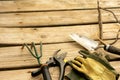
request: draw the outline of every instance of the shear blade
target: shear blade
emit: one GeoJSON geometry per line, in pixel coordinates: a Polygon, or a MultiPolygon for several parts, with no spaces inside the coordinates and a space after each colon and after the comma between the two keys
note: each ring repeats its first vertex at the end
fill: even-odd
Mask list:
{"type": "Polygon", "coordinates": [[[59,59],[60,59],[64,60],[67,54],[68,53],[62,53],[61,55],[60,53],[59,59]]]}

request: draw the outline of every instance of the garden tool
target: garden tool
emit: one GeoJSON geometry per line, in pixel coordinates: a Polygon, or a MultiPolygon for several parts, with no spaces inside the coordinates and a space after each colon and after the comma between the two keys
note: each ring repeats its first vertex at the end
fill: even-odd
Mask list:
{"type": "Polygon", "coordinates": [[[102,42],[103,45],[99,45],[98,42],[84,36],[76,34],[71,34],[70,37],[79,44],[85,48],[89,51],[94,51],[96,49],[101,48],[105,48],[103,49],[111,53],[113,53],[119,55],[120,55],[120,49],[113,46],[105,43],[101,40],[99,38],[100,42],[102,42]]]}
{"type": "Polygon", "coordinates": [[[81,50],[79,53],[82,55],[83,55],[83,57],[79,56],[78,55],[75,59],[68,62],[72,68],[80,73],[84,73],[82,74],[86,75],[87,79],[80,78],[78,73],[77,75],[74,71],[74,74],[73,72],[68,75],[68,76],[70,80],[74,80],[74,79],[70,77],[72,76],[77,80],[118,80],[119,75],[117,73],[113,67],[109,64],[109,62],[99,57],[95,51],[94,54],[90,54],[90,52],[81,50]]]}
{"type": "Polygon", "coordinates": [[[64,76],[65,69],[66,65],[66,62],[64,58],[65,58],[67,53],[63,53],[59,55],[56,54],[61,50],[57,50],[54,54],[52,58],[51,56],[48,61],[44,64],[41,64],[40,69],[38,69],[38,70],[31,73],[32,76],[34,77],[42,73],[44,78],[44,80],[52,80],[52,79],[49,72],[49,67],[58,66],[60,67],[60,73],[59,80],[63,80],[64,76]]]}
{"type": "MultiPolygon", "coordinates": [[[[32,76],[35,76],[41,73],[43,74],[43,78],[44,78],[44,80],[52,80],[48,69],[48,65],[47,64],[41,64],[40,59],[42,57],[42,43],[40,44],[40,56],[37,51],[35,45],[32,41],[31,48],[29,48],[27,44],[24,44],[22,48],[24,48],[25,45],[33,57],[35,57],[37,60],[40,67],[40,70],[42,70],[40,72],[37,72],[37,71],[31,73],[32,76]],[[32,48],[34,48],[34,53],[32,52],[32,48]],[[34,53],[35,53],[35,54],[34,53]]],[[[51,61],[52,61],[52,60],[51,61]]]]}

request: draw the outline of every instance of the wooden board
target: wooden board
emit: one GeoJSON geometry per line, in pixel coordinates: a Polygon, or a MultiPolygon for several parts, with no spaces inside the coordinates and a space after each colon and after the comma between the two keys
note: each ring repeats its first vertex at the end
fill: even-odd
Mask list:
{"type": "MultiPolygon", "coordinates": [[[[0,48],[0,70],[4,69],[13,68],[20,68],[29,67],[33,67],[37,66],[38,63],[37,62],[35,58],[33,57],[32,56],[25,47],[22,51],[21,46],[17,46],[19,47],[6,47],[0,48]]],[[[84,49],[81,46],[76,43],[73,43],[69,42],[71,43],[67,43],[53,44],[47,44],[43,45],[43,57],[41,59],[42,63],[45,63],[53,54],[56,50],[60,49],[63,50],[59,53],[68,52],[66,59],[70,60],[71,59],[72,59],[78,55],[79,55],[78,52],[80,49],[84,49]]],[[[117,43],[120,43],[120,41],[119,41],[113,46],[117,46],[115,47],[120,48],[120,45],[117,43]]],[[[111,54],[111,58],[113,58],[120,57],[120,56],[112,55],[111,54]]],[[[108,54],[103,50],[98,51],[101,52],[108,54]]],[[[39,51],[39,46],[37,46],[37,50],[39,51]]],[[[112,42],[111,40],[106,42],[108,42],[108,43],[112,42]]]]}
{"type": "MultiPolygon", "coordinates": [[[[2,0],[1,2],[0,0],[0,12],[6,12],[21,11],[37,11],[52,10],[59,10],[74,9],[84,9],[97,8],[97,0],[81,0],[83,1],[77,0],[34,0],[36,1],[32,0],[12,0],[6,1],[2,0]]],[[[102,7],[109,8],[120,7],[120,1],[118,0],[109,0],[111,1],[107,0],[100,0],[100,6],[102,7]]]]}
{"type": "MultiPolygon", "coordinates": [[[[29,71],[33,71],[37,69],[38,65],[37,61],[33,58],[26,48],[22,49],[21,48],[23,43],[28,43],[35,42],[37,45],[41,40],[43,43],[43,56],[41,59],[42,63],[45,63],[53,54],[56,50],[61,49],[62,49],[61,53],[66,52],[68,52],[66,59],[69,60],[79,55],[78,51],[84,48],[74,42],[73,41],[69,36],[69,34],[73,33],[77,33],[88,37],[97,40],[99,34],[98,19],[97,4],[97,0],[81,0],[83,1],[77,0],[3,0],[1,1],[0,2],[0,79],[5,80],[43,80],[41,75],[37,77],[33,78],[31,76],[29,72],[29,71]],[[10,45],[9,47],[5,45],[10,45]],[[18,46],[13,46],[13,45],[17,45],[18,46]]],[[[102,21],[106,24],[103,24],[103,39],[108,43],[110,43],[114,41],[116,34],[119,29],[120,25],[115,23],[114,24],[115,20],[112,14],[108,12],[102,10],[102,21]]],[[[100,0],[100,6],[106,8],[108,8],[114,12],[118,18],[119,21],[120,19],[120,1],[118,0],[100,0]]],[[[59,75],[58,67],[54,67],[49,69],[52,76],[52,80],[54,80],[58,79],[59,75]]],[[[119,65],[120,61],[114,61],[109,63],[115,68],[118,73],[120,73],[120,69],[119,65]]],[[[102,49],[99,49],[98,52],[102,52],[102,53],[110,55],[111,58],[120,58],[120,56],[108,53],[102,49]]],[[[118,40],[118,42],[113,45],[120,49],[120,40],[118,40]]],[[[70,69],[69,66],[66,70],[66,73],[68,73],[70,69]]],[[[39,53],[39,45],[36,46],[38,51],[39,53]]]]}
{"type": "MultiPolygon", "coordinates": [[[[0,14],[0,27],[29,27],[27,26],[31,27],[38,26],[38,27],[57,25],[64,25],[79,24],[85,24],[94,23],[98,23],[98,14],[97,10],[73,10],[71,11],[58,11],[42,12],[37,12],[21,13],[8,13],[0,14]]],[[[107,12],[102,10],[102,19],[103,17],[102,21],[105,22],[116,22],[116,21],[113,16],[110,12],[107,12]]],[[[119,20],[120,18],[120,8],[116,9],[111,9],[115,14],[118,18],[119,20]]]]}
{"type": "MultiPolygon", "coordinates": [[[[29,43],[33,42],[38,43],[41,41],[44,43],[52,43],[61,42],[65,42],[74,41],[68,36],[72,33],[78,33],[78,34],[86,36],[93,39],[98,39],[99,33],[99,29],[98,25],[80,25],[76,26],[65,26],[55,27],[39,28],[10,28],[12,29],[8,28],[0,28],[0,43],[3,44],[18,44],[29,43]]],[[[104,24],[103,27],[103,36],[104,34],[103,38],[106,39],[114,39],[116,36],[117,31],[118,31],[120,26],[117,24],[104,24]]]]}
{"type": "MultiPolygon", "coordinates": [[[[23,68],[32,66],[36,66],[37,64],[37,63],[34,59],[26,49],[22,50],[21,51],[21,46],[17,47],[12,47],[0,48],[0,70],[7,69],[23,68]]],[[[82,49],[78,44],[74,43],[63,43],[61,44],[55,44],[43,45],[43,58],[40,60],[43,62],[45,62],[56,50],[61,48],[62,50],[62,52],[68,52],[68,54],[66,58],[67,59],[73,59],[75,56],[80,55],[76,53],[81,49],[82,49]]],[[[24,80],[35,80],[42,79],[42,75],[38,76],[39,77],[32,78],[29,72],[31,71],[35,71],[37,69],[35,68],[33,69],[28,69],[16,70],[4,71],[0,71],[0,78],[3,80],[17,80],[15,79],[19,80],[23,79],[24,80]]],[[[59,72],[57,67],[52,67],[54,68],[50,68],[50,70],[53,80],[56,80],[59,76],[59,72]]],[[[111,62],[112,66],[115,68],[118,73],[120,73],[120,67],[119,65],[120,61],[113,61],[115,62],[111,62]]],[[[70,69],[71,68],[67,68],[66,71],[66,73],[68,73],[70,69]]],[[[113,46],[120,47],[119,44],[118,45],[117,43],[113,46]]],[[[37,50],[39,50],[39,46],[37,46],[37,50]]],[[[112,41],[107,41],[110,42],[112,41]]],[[[118,43],[120,42],[119,40],[118,43]]]]}
{"type": "MultiPolygon", "coordinates": [[[[21,47],[21,46],[17,47],[6,47],[0,48],[0,67],[1,69],[6,68],[12,68],[19,67],[17,68],[21,67],[34,66],[36,66],[38,64],[36,60],[31,55],[26,48],[22,50],[21,47]]],[[[61,49],[63,50],[59,53],[66,52],[68,52],[67,58],[68,57],[69,59],[72,58],[74,57],[70,55],[74,54],[74,56],[78,55],[80,55],[76,53],[79,51],[79,46],[77,45],[76,47],[72,46],[77,44],[72,43],[74,44],[70,43],[64,43],[62,44],[53,44],[43,45],[43,56],[41,60],[43,64],[44,63],[48,60],[49,60],[49,58],[53,55],[56,50],[61,49]]],[[[37,46],[37,50],[39,51],[39,46],[37,46]]]]}
{"type": "MultiPolygon", "coordinates": [[[[35,71],[37,69],[22,69],[24,70],[19,70],[5,71],[0,71],[0,78],[3,80],[9,80],[7,79],[12,80],[22,80],[20,79],[25,80],[42,80],[42,75],[40,75],[36,77],[31,77],[30,73],[28,72],[33,71],[35,71]],[[12,77],[11,78],[11,76],[12,76],[12,77]]],[[[58,68],[54,67],[56,68],[50,68],[50,72],[52,77],[52,80],[58,80],[59,75],[58,68]]],[[[120,68],[116,68],[117,71],[120,71],[120,68]]],[[[65,71],[69,71],[69,67],[68,69],[65,71]]],[[[118,79],[120,80],[120,78],[118,79]]]]}

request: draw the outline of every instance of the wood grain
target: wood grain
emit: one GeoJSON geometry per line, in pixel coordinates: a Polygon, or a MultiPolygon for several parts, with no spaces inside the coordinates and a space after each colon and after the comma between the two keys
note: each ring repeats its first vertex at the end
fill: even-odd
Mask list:
{"type": "MultiPolygon", "coordinates": [[[[98,23],[98,14],[97,10],[74,10],[70,11],[59,11],[41,12],[37,12],[21,13],[8,13],[0,14],[0,27],[35,27],[33,26],[41,27],[46,26],[59,25],[63,25],[78,24],[85,24],[94,23],[98,23]]],[[[107,12],[102,10],[102,21],[105,22],[116,22],[116,21],[111,13],[107,12]]],[[[118,18],[119,21],[120,17],[120,8],[116,9],[111,9],[115,14],[118,18]]]]}
{"type": "MultiPolygon", "coordinates": [[[[22,50],[21,47],[22,46],[17,46],[19,47],[10,47],[0,48],[0,67],[1,69],[6,68],[13,68],[17,67],[15,68],[23,67],[34,66],[38,65],[38,64],[35,58],[33,57],[32,56],[28,51],[26,48],[22,50]]],[[[42,63],[45,63],[48,59],[49,61],[49,58],[53,55],[56,50],[61,49],[63,50],[59,53],[66,52],[68,52],[67,59],[71,59],[72,58],[77,55],[80,55],[76,53],[78,52],[80,48],[79,49],[79,45],[78,45],[75,47],[73,46],[77,44],[72,43],[63,43],[61,44],[53,44],[43,45],[43,57],[41,59],[42,63]],[[73,55],[74,53],[74,56],[73,55]]],[[[37,49],[39,53],[39,46],[37,46],[37,49]]]]}
{"type": "MultiPolygon", "coordinates": [[[[42,75],[40,75],[36,77],[31,77],[30,73],[27,72],[34,71],[37,69],[22,69],[24,70],[19,70],[5,71],[0,71],[0,78],[3,80],[9,80],[7,79],[12,80],[43,80],[42,77],[42,75]],[[11,76],[12,76],[12,77],[11,78],[11,76]]],[[[56,68],[50,68],[50,72],[52,77],[52,80],[58,80],[59,74],[58,68],[54,67],[56,68]]],[[[116,67],[116,70],[120,72],[119,69],[120,71],[120,67],[116,67]]],[[[70,69],[69,68],[65,71],[68,72],[69,72],[70,69]]],[[[118,79],[119,80],[120,80],[120,78],[118,79]]]]}
{"type": "MultiPolygon", "coordinates": [[[[99,31],[98,25],[80,25],[76,26],[65,26],[55,27],[39,28],[0,28],[0,43],[3,44],[18,44],[29,43],[33,42],[38,43],[41,41],[44,43],[52,43],[61,42],[65,42],[74,41],[68,36],[72,33],[78,33],[78,34],[86,36],[93,39],[98,39],[99,31]]],[[[103,27],[103,39],[114,39],[116,36],[116,34],[119,29],[120,25],[116,24],[104,24],[103,27]]]]}
{"type": "MultiPolygon", "coordinates": [[[[68,52],[66,59],[69,60],[79,55],[78,51],[84,48],[74,42],[73,41],[69,36],[69,34],[73,33],[77,33],[88,37],[93,39],[97,39],[99,34],[99,29],[98,25],[93,23],[98,23],[98,13],[96,9],[97,7],[97,0],[81,0],[83,1],[77,0],[3,0],[1,1],[0,2],[0,45],[11,44],[9,45],[14,45],[33,42],[38,43],[41,41],[44,43],[43,46],[43,57],[41,58],[41,62],[44,63],[51,57],[56,50],[60,49],[63,50],[59,53],[68,52]],[[88,25],[83,25],[83,24],[87,24],[88,25]]],[[[26,48],[22,49],[20,48],[23,46],[11,46],[9,47],[0,47],[0,79],[3,80],[43,80],[41,75],[38,76],[34,78],[32,78],[29,72],[32,71],[36,70],[38,68],[32,68],[37,66],[39,66],[38,65],[37,61],[33,58],[26,48]]],[[[112,14],[102,10],[102,18],[104,23],[106,22],[109,24],[104,24],[103,27],[103,37],[107,43],[111,43],[115,37],[117,32],[120,28],[119,29],[120,25],[110,22],[115,22],[115,19],[114,19],[112,14]]],[[[100,0],[100,6],[105,8],[109,8],[115,13],[119,20],[120,20],[120,1],[118,0],[100,0]]],[[[49,69],[52,76],[52,80],[54,80],[58,79],[59,75],[58,67],[54,67],[49,69]]],[[[112,61],[114,62],[110,62],[119,74],[120,72],[120,66],[119,68],[120,61],[112,61]]],[[[102,49],[99,49],[98,52],[102,52],[102,53],[110,55],[111,58],[120,58],[120,56],[112,54],[107,52],[102,49]]],[[[120,48],[120,40],[118,40],[118,42],[113,45],[119,48],[120,48]]],[[[66,73],[68,73],[70,69],[69,66],[66,70],[66,73]]],[[[39,45],[36,46],[39,54],[39,49],[39,45]]]]}
{"type": "MultiPolygon", "coordinates": [[[[17,46],[15,47],[6,47],[0,48],[0,70],[4,69],[13,68],[19,68],[30,67],[34,67],[38,65],[38,64],[34,57],[32,57],[32,56],[25,47],[22,51],[21,46],[17,46]]],[[[71,59],[72,59],[78,55],[79,55],[78,52],[80,49],[84,49],[81,46],[76,43],[61,43],[59,44],[47,44],[43,45],[43,57],[41,59],[42,63],[45,63],[53,54],[56,50],[60,49],[63,50],[59,53],[68,52],[66,59],[70,60],[71,59]]],[[[112,54],[109,53],[110,56],[111,54],[111,58],[118,58],[116,57],[120,58],[120,56],[119,56],[112,54]]],[[[120,41],[119,41],[113,46],[117,46],[115,47],[120,48],[120,45],[117,43],[120,43],[120,41]]],[[[103,50],[98,50],[98,52],[103,52],[101,53],[109,54],[106,52],[102,49],[103,50]]],[[[35,46],[37,47],[38,54],[39,52],[39,46],[35,46]]],[[[106,42],[108,42],[108,43],[112,42],[112,40],[106,42]]]]}
{"type": "MultiPolygon", "coordinates": [[[[4,0],[0,1],[0,12],[6,12],[21,11],[37,11],[52,10],[57,10],[72,9],[84,9],[97,8],[97,0],[81,0],[83,1],[77,0],[34,0],[36,1],[32,0],[15,0],[3,1],[4,0]]],[[[118,0],[109,0],[111,1],[107,0],[100,0],[100,6],[102,7],[109,8],[120,7],[120,1],[118,0]]]]}

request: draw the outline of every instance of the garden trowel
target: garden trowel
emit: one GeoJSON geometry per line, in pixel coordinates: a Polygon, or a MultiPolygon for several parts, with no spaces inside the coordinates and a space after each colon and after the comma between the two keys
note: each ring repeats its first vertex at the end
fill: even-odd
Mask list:
{"type": "MultiPolygon", "coordinates": [[[[119,55],[120,55],[120,49],[115,47],[108,44],[99,45],[99,43],[98,42],[91,39],[85,36],[79,35],[74,33],[70,35],[71,38],[79,44],[89,51],[94,51],[99,48],[101,47],[105,49],[103,50],[109,51],[107,52],[113,53],[119,55]]],[[[102,40],[101,42],[103,43],[102,40]]]]}

